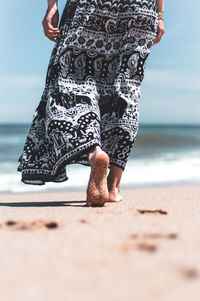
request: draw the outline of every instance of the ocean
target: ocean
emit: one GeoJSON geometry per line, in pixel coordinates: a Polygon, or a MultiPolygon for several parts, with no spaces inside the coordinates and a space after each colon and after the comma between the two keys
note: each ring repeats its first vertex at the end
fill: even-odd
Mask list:
{"type": "MultiPolygon", "coordinates": [[[[134,145],[127,165],[122,177],[121,188],[162,185],[168,185],[190,183],[200,183],[200,126],[192,125],[144,125],[140,124],[136,140],[134,145]]],[[[23,149],[24,144],[30,124],[0,124],[0,193],[11,192],[58,191],[81,190],[87,188],[87,181],[90,171],[90,167],[77,164],[67,166],[68,181],[61,183],[47,183],[42,186],[28,185],[21,182],[21,174],[17,171],[18,159],[23,149]]]]}

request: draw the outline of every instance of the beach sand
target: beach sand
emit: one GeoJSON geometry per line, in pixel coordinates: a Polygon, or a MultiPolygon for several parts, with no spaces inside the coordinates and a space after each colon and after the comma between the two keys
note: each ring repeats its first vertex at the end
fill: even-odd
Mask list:
{"type": "Polygon", "coordinates": [[[141,188],[122,190],[124,201],[117,203],[108,203],[102,208],[85,207],[85,192],[63,192],[19,194],[0,194],[0,300],[5,301],[9,300],[20,301],[82,300],[93,301],[166,300],[172,301],[187,300],[200,300],[200,185],[190,185],[141,188]]]}

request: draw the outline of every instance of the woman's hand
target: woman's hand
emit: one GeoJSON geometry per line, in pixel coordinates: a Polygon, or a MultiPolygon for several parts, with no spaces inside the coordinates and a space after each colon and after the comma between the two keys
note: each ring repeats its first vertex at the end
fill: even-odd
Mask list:
{"type": "Polygon", "coordinates": [[[153,45],[159,43],[161,39],[163,34],[165,33],[164,24],[163,20],[161,19],[159,19],[158,22],[158,32],[156,38],[153,43],[153,45]]]}
{"type": "Polygon", "coordinates": [[[53,7],[47,9],[46,14],[42,22],[43,27],[45,36],[50,39],[50,40],[55,42],[56,41],[56,37],[59,35],[60,31],[57,27],[58,25],[59,17],[59,13],[57,8],[53,7]]]}

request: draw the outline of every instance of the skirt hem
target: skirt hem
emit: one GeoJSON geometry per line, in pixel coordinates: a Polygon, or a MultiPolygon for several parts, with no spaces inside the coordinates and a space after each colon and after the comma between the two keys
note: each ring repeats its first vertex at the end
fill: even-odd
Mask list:
{"type": "Polygon", "coordinates": [[[100,143],[95,141],[95,142],[88,147],[83,150],[77,155],[73,156],[75,157],[69,161],[69,158],[63,161],[58,167],[54,174],[46,174],[48,173],[47,169],[44,173],[44,169],[26,169],[20,168],[18,167],[17,171],[22,172],[22,176],[21,181],[22,182],[26,184],[39,185],[44,185],[46,181],[47,182],[51,182],[58,183],[66,181],[69,179],[66,174],[66,166],[70,164],[80,164],[89,166],[89,162],[88,164],[87,161],[82,162],[78,159],[84,154],[90,151],[93,147],[97,145],[101,147],[100,143]]]}

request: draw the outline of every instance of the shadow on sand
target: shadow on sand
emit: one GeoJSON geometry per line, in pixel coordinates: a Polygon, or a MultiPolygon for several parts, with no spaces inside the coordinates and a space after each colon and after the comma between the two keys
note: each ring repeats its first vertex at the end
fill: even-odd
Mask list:
{"type": "Polygon", "coordinates": [[[0,203],[0,206],[13,207],[66,207],[85,207],[86,201],[81,200],[79,201],[56,201],[38,202],[6,202],[0,203]]]}

